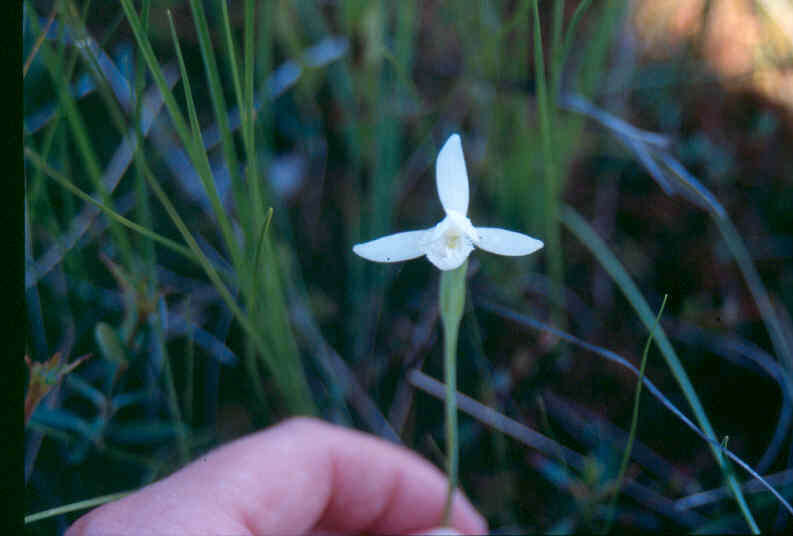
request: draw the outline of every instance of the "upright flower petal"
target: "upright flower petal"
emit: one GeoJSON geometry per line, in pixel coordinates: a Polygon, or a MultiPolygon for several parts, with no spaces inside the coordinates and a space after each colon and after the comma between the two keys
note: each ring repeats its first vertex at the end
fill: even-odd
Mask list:
{"type": "Polygon", "coordinates": [[[420,230],[397,233],[364,243],[353,245],[353,252],[362,257],[371,261],[380,262],[399,262],[416,258],[425,254],[420,244],[421,240],[427,231],[420,230]]]}
{"type": "Polygon", "coordinates": [[[460,138],[459,134],[452,134],[442,148],[436,160],[436,183],[440,201],[445,211],[457,211],[463,215],[467,214],[469,199],[469,186],[467,172],[460,138]]]}
{"type": "Polygon", "coordinates": [[[530,254],[543,247],[543,242],[521,233],[498,228],[482,227],[475,227],[479,234],[479,239],[475,246],[495,254],[510,256],[520,256],[530,254]]]}

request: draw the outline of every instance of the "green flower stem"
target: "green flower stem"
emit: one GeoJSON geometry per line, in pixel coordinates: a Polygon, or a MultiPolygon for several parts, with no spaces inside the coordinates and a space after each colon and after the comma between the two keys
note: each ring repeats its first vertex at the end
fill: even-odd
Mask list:
{"type": "Polygon", "coordinates": [[[444,333],[445,377],[446,391],[445,407],[446,413],[447,472],[449,484],[448,492],[443,517],[443,524],[448,525],[451,513],[452,502],[458,479],[458,453],[457,430],[456,389],[456,360],[459,326],[463,313],[465,301],[465,281],[467,269],[467,259],[461,266],[454,270],[442,271],[441,275],[439,296],[440,312],[444,333]]]}

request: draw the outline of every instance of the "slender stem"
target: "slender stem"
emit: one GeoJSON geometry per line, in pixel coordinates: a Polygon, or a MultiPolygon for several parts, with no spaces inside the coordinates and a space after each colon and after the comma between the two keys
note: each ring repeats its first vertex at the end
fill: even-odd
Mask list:
{"type": "Polygon", "coordinates": [[[444,345],[446,396],[445,401],[447,461],[447,471],[449,486],[443,517],[443,524],[448,526],[450,518],[453,499],[458,480],[458,450],[457,427],[456,392],[456,363],[457,345],[460,321],[463,313],[465,301],[465,280],[467,269],[467,261],[456,269],[442,272],[441,276],[439,297],[441,317],[444,331],[444,345]]]}
{"type": "Polygon", "coordinates": [[[445,330],[445,369],[446,397],[445,402],[446,424],[447,470],[449,484],[446,503],[444,510],[444,525],[448,525],[450,518],[454,491],[457,487],[458,471],[457,419],[456,398],[456,361],[457,329],[452,330],[445,330]]]}

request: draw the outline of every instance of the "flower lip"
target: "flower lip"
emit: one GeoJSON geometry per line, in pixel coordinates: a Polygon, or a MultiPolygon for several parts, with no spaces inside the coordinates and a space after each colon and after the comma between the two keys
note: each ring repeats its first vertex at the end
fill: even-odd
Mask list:
{"type": "Polygon", "coordinates": [[[456,211],[449,211],[444,219],[431,229],[421,238],[419,246],[430,262],[443,271],[453,269],[461,265],[472,251],[480,236],[468,218],[456,211]]]}
{"type": "MultiPolygon", "coordinates": [[[[436,239],[427,241],[421,244],[421,248],[429,261],[434,265],[441,270],[450,270],[458,267],[463,263],[474,249],[474,245],[468,237],[462,234],[457,233],[452,229],[448,229],[438,235],[436,239]]],[[[430,233],[435,234],[431,230],[430,233]]]]}

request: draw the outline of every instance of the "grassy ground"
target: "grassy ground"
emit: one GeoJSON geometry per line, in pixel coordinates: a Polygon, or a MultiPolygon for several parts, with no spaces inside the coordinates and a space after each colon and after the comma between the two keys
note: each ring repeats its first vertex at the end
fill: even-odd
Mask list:
{"type": "MultiPolygon", "coordinates": [[[[395,231],[429,227],[441,218],[434,182],[434,156],[450,132],[461,133],[471,181],[471,219],[477,223],[519,230],[546,242],[540,254],[518,259],[473,254],[469,262],[468,298],[459,336],[458,389],[474,399],[460,404],[460,482],[496,532],[602,530],[607,527],[700,532],[791,531],[793,519],[778,499],[751,479],[739,461],[761,473],[789,501],[793,493],[793,320],[793,152],[793,113],[776,81],[772,93],[747,82],[754,74],[728,74],[708,55],[719,2],[707,2],[678,42],[653,41],[663,18],[619,1],[407,2],[92,1],[55,0],[24,3],[26,206],[26,291],[31,365],[25,463],[28,514],[139,487],[170,473],[209,448],[297,413],[311,414],[398,441],[443,467],[443,403],[428,377],[443,378],[443,354],[437,308],[438,271],[424,259],[392,266],[368,263],[352,254],[351,245],[395,231]],[[631,427],[643,350],[652,331],[637,419],[631,427]],[[629,434],[635,435],[628,464],[621,464],[629,434]],[[666,293],[669,297],[657,330],[654,321],[666,293]],[[90,353],[73,371],[61,367],[90,353]]],[[[791,70],[793,43],[765,52],[762,69],[778,78],[791,70]]],[[[82,509],[28,524],[30,533],[62,532],[82,509]]],[[[762,19],[773,27],[775,11],[762,19]]]]}

